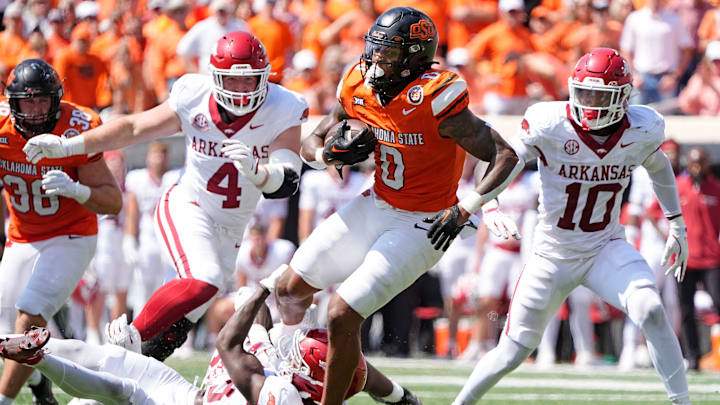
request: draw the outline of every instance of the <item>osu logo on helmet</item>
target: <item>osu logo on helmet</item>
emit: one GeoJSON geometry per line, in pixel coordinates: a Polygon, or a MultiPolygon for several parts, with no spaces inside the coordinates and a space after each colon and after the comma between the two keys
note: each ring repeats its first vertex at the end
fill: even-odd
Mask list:
{"type": "Polygon", "coordinates": [[[426,20],[422,19],[415,23],[410,26],[410,38],[415,39],[426,40],[430,38],[434,35],[434,26],[426,20]]]}

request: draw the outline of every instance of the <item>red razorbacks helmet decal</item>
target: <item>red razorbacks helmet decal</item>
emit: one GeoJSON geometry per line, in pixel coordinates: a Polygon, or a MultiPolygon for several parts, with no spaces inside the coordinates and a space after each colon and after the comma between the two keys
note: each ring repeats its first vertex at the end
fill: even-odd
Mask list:
{"type": "Polygon", "coordinates": [[[628,109],[628,101],[632,88],[632,73],[628,62],[616,50],[608,48],[597,48],[586,54],[578,61],[568,81],[570,109],[573,120],[585,130],[595,130],[609,126],[621,120],[628,109]]]}
{"type": "Polygon", "coordinates": [[[236,31],[225,34],[217,43],[215,51],[211,54],[209,70],[213,78],[214,85],[213,94],[216,102],[234,115],[243,115],[258,109],[267,96],[268,87],[267,83],[271,68],[266,51],[262,43],[252,34],[242,31],[236,31]],[[247,77],[249,76],[257,77],[257,84],[254,90],[246,92],[233,91],[225,88],[225,77],[247,77]]]}
{"type": "MultiPolygon", "coordinates": [[[[308,398],[320,405],[324,387],[324,381],[327,353],[328,337],[326,329],[313,329],[305,333],[297,330],[288,346],[281,341],[278,345],[278,349],[283,360],[280,371],[282,375],[290,376],[292,383],[298,390],[303,398],[308,398]],[[283,353],[282,346],[286,347],[287,353],[283,353]]],[[[362,354],[346,396],[348,399],[363,389],[366,381],[367,373],[367,366],[362,354]]]]}

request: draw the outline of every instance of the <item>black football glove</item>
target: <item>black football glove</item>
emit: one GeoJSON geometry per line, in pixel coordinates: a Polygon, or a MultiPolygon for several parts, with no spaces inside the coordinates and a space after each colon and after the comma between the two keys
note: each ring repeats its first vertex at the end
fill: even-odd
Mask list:
{"type": "Polygon", "coordinates": [[[465,225],[457,223],[460,212],[458,206],[454,206],[439,212],[432,217],[424,219],[423,222],[431,224],[427,231],[427,237],[431,239],[431,242],[436,250],[446,251],[449,246],[465,225]]]}
{"type": "Polygon", "coordinates": [[[326,162],[336,161],[340,161],[348,165],[352,165],[363,161],[375,150],[376,139],[373,132],[367,128],[351,140],[345,139],[344,133],[351,128],[344,119],[342,126],[333,134],[331,139],[325,146],[323,152],[323,157],[326,162]]]}

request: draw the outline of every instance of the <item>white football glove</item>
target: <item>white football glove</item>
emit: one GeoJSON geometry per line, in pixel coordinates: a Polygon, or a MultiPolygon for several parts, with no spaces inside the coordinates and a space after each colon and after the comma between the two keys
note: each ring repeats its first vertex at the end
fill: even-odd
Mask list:
{"type": "Polygon", "coordinates": [[[23,148],[23,152],[25,152],[27,160],[34,164],[44,158],[63,158],[67,156],[85,154],[85,148],[83,136],[78,136],[71,138],[65,138],[50,134],[42,134],[29,139],[23,148]]]}
{"type": "Polygon", "coordinates": [[[252,182],[257,185],[261,184],[266,179],[267,174],[259,160],[252,155],[252,150],[249,146],[238,140],[229,139],[222,142],[221,152],[223,156],[232,160],[236,168],[247,178],[252,182]]]}
{"type": "Polygon", "coordinates": [[[482,218],[489,231],[495,235],[502,238],[507,239],[511,236],[520,241],[521,237],[518,228],[513,219],[509,216],[500,211],[497,199],[493,199],[482,206],[483,218],[482,218]]]}
{"type": "Polygon", "coordinates": [[[682,282],[685,275],[689,253],[687,238],[687,229],[682,216],[679,216],[669,221],[669,230],[661,265],[664,266],[668,264],[672,256],[675,255],[674,263],[665,271],[666,276],[671,274],[676,278],[678,282],[682,282]]]}
{"type": "Polygon", "coordinates": [[[286,264],[282,264],[274,271],[267,277],[263,279],[259,282],[263,287],[267,288],[270,292],[274,291],[276,286],[279,279],[285,272],[290,267],[286,264]]]}
{"type": "Polygon", "coordinates": [[[122,250],[126,264],[132,268],[136,267],[140,261],[140,257],[137,239],[131,235],[127,234],[123,236],[122,246],[122,250]]]}
{"type": "Polygon", "coordinates": [[[118,318],[106,324],[105,329],[105,334],[107,343],[119,346],[136,353],[141,353],[141,337],[138,330],[132,324],[128,324],[126,314],[123,314],[118,318]]]}
{"type": "Polygon", "coordinates": [[[44,175],[42,181],[42,185],[46,195],[58,195],[74,199],[83,205],[90,198],[91,192],[90,188],[82,184],[71,179],[68,174],[60,170],[51,170],[44,175]]]}

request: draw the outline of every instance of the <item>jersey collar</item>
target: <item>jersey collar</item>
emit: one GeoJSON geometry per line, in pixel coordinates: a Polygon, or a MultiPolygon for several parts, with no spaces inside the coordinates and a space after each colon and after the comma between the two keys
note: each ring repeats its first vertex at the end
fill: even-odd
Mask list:
{"type": "Polygon", "coordinates": [[[619,141],[626,129],[630,127],[630,124],[626,113],[622,118],[620,126],[617,131],[608,137],[607,141],[602,144],[598,143],[591,135],[589,131],[585,131],[576,123],[572,117],[569,102],[566,106],[567,118],[573,127],[580,140],[588,147],[601,159],[607,155],[619,141]]]}
{"type": "Polygon", "coordinates": [[[230,138],[244,127],[254,116],[257,111],[257,109],[249,113],[239,117],[229,124],[223,121],[218,105],[212,94],[209,98],[209,110],[211,118],[216,127],[228,138],[230,138]]]}

